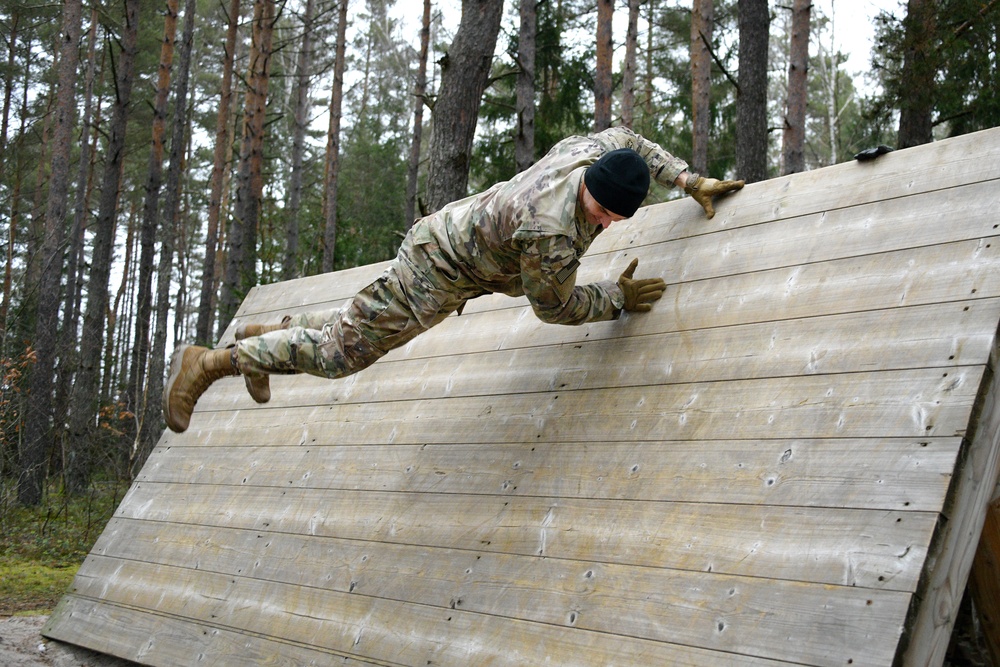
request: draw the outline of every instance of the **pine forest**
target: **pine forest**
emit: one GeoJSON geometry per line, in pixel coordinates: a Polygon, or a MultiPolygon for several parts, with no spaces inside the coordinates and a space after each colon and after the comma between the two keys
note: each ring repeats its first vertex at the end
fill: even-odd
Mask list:
{"type": "MultiPolygon", "coordinates": [[[[0,324],[0,475],[3,506],[37,506],[50,494],[87,495],[96,483],[133,478],[164,429],[160,403],[168,356],[178,341],[214,345],[251,287],[391,259],[412,220],[522,171],[563,137],[624,125],[657,142],[700,172],[755,181],[847,161],[866,148],[911,146],[1000,124],[1000,4],[995,0],[908,0],[879,14],[865,72],[849,72],[836,38],[852,3],[835,2],[829,16],[808,0],[425,0],[421,3],[387,0],[0,0],[0,239],[4,253],[0,324]]],[[[662,201],[679,193],[655,190],[650,196],[662,201]]]]}

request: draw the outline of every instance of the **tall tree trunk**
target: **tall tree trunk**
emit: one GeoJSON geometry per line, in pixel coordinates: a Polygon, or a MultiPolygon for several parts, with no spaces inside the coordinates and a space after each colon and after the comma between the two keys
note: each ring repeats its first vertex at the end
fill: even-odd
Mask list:
{"type": "Polygon", "coordinates": [[[138,216],[138,207],[133,203],[130,208],[126,223],[125,254],[122,267],[122,277],[112,306],[108,313],[107,339],[104,358],[104,373],[101,386],[101,400],[107,402],[118,397],[112,396],[112,384],[116,383],[121,386],[127,382],[124,354],[120,352],[127,344],[129,332],[132,331],[132,311],[133,299],[129,298],[132,294],[134,260],[137,242],[135,221],[138,216]],[[123,301],[125,303],[124,314],[122,310],[123,301]]]}
{"type": "Polygon", "coordinates": [[[789,174],[805,171],[804,145],[805,141],[805,127],[807,100],[807,81],[809,54],[811,0],[794,0],[792,10],[792,24],[788,78],[788,92],[783,139],[783,174],[789,174]]]}
{"type": "Polygon", "coordinates": [[[417,193],[419,169],[423,129],[423,112],[425,101],[427,78],[427,66],[429,47],[431,10],[431,0],[423,0],[423,13],[420,36],[420,48],[417,78],[414,90],[414,115],[412,139],[408,163],[405,220],[407,229],[411,227],[417,216],[417,193]]]}
{"type": "Polygon", "coordinates": [[[612,28],[614,4],[612,0],[597,0],[596,59],[596,69],[594,82],[595,112],[594,130],[598,132],[611,127],[612,87],[613,47],[613,33],[612,28]]]}
{"type": "Polygon", "coordinates": [[[94,440],[101,396],[101,359],[105,336],[110,340],[114,332],[111,327],[105,330],[105,317],[109,301],[109,283],[122,169],[125,153],[126,134],[134,75],[134,63],[138,48],[138,25],[140,0],[125,0],[125,22],[121,39],[122,50],[117,67],[116,94],[109,131],[92,252],[91,268],[87,285],[88,296],[80,342],[80,364],[70,398],[69,453],[66,472],[67,486],[71,492],[79,492],[86,487],[89,476],[89,457],[86,450],[94,440]]]}
{"type": "Polygon", "coordinates": [[[934,104],[936,66],[933,39],[935,28],[936,0],[907,0],[907,16],[904,21],[904,60],[902,73],[899,126],[897,143],[900,149],[932,142],[933,138],[933,126],[932,115],[934,104]]]}
{"type": "MultiPolygon", "coordinates": [[[[32,201],[27,232],[27,246],[24,285],[35,286],[40,284],[43,263],[42,248],[45,238],[45,196],[47,191],[45,185],[48,181],[51,165],[50,151],[52,147],[52,129],[57,115],[54,110],[56,102],[58,81],[52,81],[48,91],[45,95],[45,111],[43,117],[38,152],[34,186],[31,196],[32,201]]],[[[38,305],[37,304],[38,294],[35,289],[25,291],[21,308],[22,315],[18,333],[27,338],[33,334],[38,305]]],[[[59,48],[59,40],[57,35],[53,69],[58,72],[59,48]]],[[[29,73],[25,72],[25,84],[30,86],[29,73]]]]}
{"type": "MultiPolygon", "coordinates": [[[[200,227],[200,221],[194,222],[191,213],[191,204],[192,194],[191,175],[187,168],[191,163],[194,146],[190,132],[188,132],[181,169],[182,173],[179,186],[181,194],[177,217],[175,254],[178,259],[176,266],[176,281],[178,285],[173,306],[176,315],[173,319],[172,341],[188,340],[188,333],[190,322],[189,268],[192,264],[191,247],[189,243],[193,224],[200,227]]],[[[186,119],[186,127],[190,127],[195,102],[187,106],[186,119]]]]}
{"type": "Polygon", "coordinates": [[[713,0],[694,0],[692,12],[690,57],[692,74],[692,145],[691,166],[694,171],[705,174],[708,170],[708,147],[710,131],[711,75],[712,61],[710,47],[713,37],[714,9],[713,0]]]}
{"type": "Polygon", "coordinates": [[[515,156],[516,170],[520,172],[531,166],[534,161],[535,117],[535,67],[537,20],[536,0],[520,0],[519,16],[520,20],[518,48],[519,69],[516,85],[516,98],[517,132],[515,138],[515,156]]]}
{"type": "Polygon", "coordinates": [[[337,29],[335,62],[329,116],[326,151],[323,206],[324,222],[323,249],[321,271],[325,273],[333,270],[335,263],[337,228],[337,200],[338,196],[340,135],[346,53],[346,32],[348,0],[340,0],[337,29]]]}
{"type": "Polygon", "coordinates": [[[66,312],[70,314],[63,328],[64,333],[63,348],[67,349],[75,346],[75,338],[78,325],[78,309],[80,304],[77,295],[81,290],[75,288],[82,278],[78,271],[84,248],[84,231],[86,227],[89,200],[91,175],[93,164],[91,145],[91,135],[99,135],[100,104],[95,116],[93,109],[93,97],[97,66],[96,59],[97,27],[100,19],[97,6],[91,8],[87,55],[87,67],[84,79],[84,99],[83,116],[81,120],[81,143],[77,177],[73,221],[71,229],[68,256],[66,312]]]}
{"type": "Polygon", "coordinates": [[[62,13],[60,61],[58,68],[58,94],[45,219],[45,235],[41,251],[42,269],[38,289],[38,300],[33,349],[36,359],[29,382],[30,399],[26,404],[25,431],[19,454],[18,501],[25,505],[36,505],[41,501],[46,474],[45,463],[51,431],[52,396],[58,322],[60,282],[63,268],[63,243],[65,239],[71,146],[73,137],[75,112],[75,84],[79,55],[82,7],[82,0],[65,0],[62,13]]]}
{"type": "Polygon", "coordinates": [[[241,300],[256,282],[257,234],[263,188],[263,157],[265,117],[274,24],[276,20],[274,0],[256,0],[254,7],[252,44],[250,56],[248,83],[244,109],[244,117],[236,200],[229,238],[229,252],[220,308],[220,324],[229,322],[234,316],[241,300]]]}
{"type": "MultiPolygon", "coordinates": [[[[157,274],[155,325],[149,364],[149,384],[144,416],[138,446],[130,462],[135,475],[152,449],[162,429],[161,405],[170,301],[169,291],[173,276],[175,241],[182,232],[183,226],[179,221],[182,172],[187,141],[186,132],[188,125],[188,95],[196,6],[196,0],[185,0],[183,35],[175,80],[173,120],[170,139],[170,150],[163,209],[163,223],[160,227],[160,252],[157,274]]],[[[178,312],[176,317],[182,317],[184,313],[178,312]]]]}
{"type": "Polygon", "coordinates": [[[820,83],[823,108],[822,122],[826,141],[829,147],[829,153],[823,160],[825,166],[835,164],[839,161],[840,123],[840,66],[842,59],[836,47],[836,12],[831,14],[828,28],[829,40],[828,46],[820,37],[816,39],[817,55],[816,63],[818,67],[815,77],[820,83]]]}
{"type": "Polygon", "coordinates": [[[622,84],[622,125],[631,129],[634,123],[635,92],[636,84],[637,58],[638,22],[641,0],[628,0],[629,11],[626,38],[626,51],[622,84]]]}
{"type": "Polygon", "coordinates": [[[429,210],[434,211],[466,195],[473,140],[483,93],[488,81],[503,10],[503,0],[463,0],[461,22],[451,47],[441,61],[441,82],[439,96],[434,108],[428,200],[429,210]]]}
{"type": "MultiPolygon", "coordinates": [[[[81,137],[73,217],[68,240],[66,282],[63,298],[63,321],[60,329],[57,350],[58,363],[53,416],[56,424],[67,423],[69,402],[68,398],[79,361],[77,336],[80,322],[80,307],[82,299],[84,256],[84,238],[89,201],[92,166],[91,135],[97,135],[100,124],[100,104],[95,115],[93,108],[93,97],[97,66],[96,57],[97,31],[99,16],[96,5],[91,10],[83,94],[84,100],[81,124],[81,137]]],[[[62,459],[64,465],[70,465],[67,447],[71,447],[64,434],[57,428],[56,435],[64,450],[62,459]]]]}
{"type": "Polygon", "coordinates": [[[223,66],[219,108],[217,114],[215,140],[208,212],[208,222],[206,235],[204,268],[202,276],[195,336],[196,342],[202,345],[208,345],[210,341],[216,292],[216,258],[219,241],[220,222],[227,158],[231,145],[230,122],[231,104],[233,89],[232,80],[240,6],[240,0],[230,0],[223,66]]]}
{"type": "MultiPolygon", "coordinates": [[[[159,205],[162,180],[162,167],[170,82],[176,32],[179,0],[167,0],[165,7],[164,34],[161,49],[152,127],[152,139],[139,241],[140,247],[136,300],[135,335],[126,394],[127,409],[135,415],[134,430],[130,434],[133,448],[137,446],[145,403],[144,399],[150,342],[150,325],[152,306],[152,280],[156,233],[159,221],[159,205]]],[[[125,461],[131,458],[131,450],[123,453],[125,461]]]]}
{"type": "Polygon", "coordinates": [[[653,105],[654,88],[653,84],[654,72],[653,57],[654,41],[654,32],[652,28],[656,14],[656,0],[645,0],[648,8],[647,20],[650,27],[647,31],[646,36],[644,93],[643,107],[644,117],[642,130],[648,132],[655,121],[653,105]]]}
{"type": "MultiPolygon", "coordinates": [[[[8,229],[7,258],[4,271],[2,294],[0,301],[0,350],[5,350],[7,323],[11,294],[15,241],[19,214],[17,208],[20,198],[21,173],[19,164],[14,171],[15,180],[8,229]]],[[[20,16],[17,12],[11,18],[11,30],[8,39],[8,58],[4,81],[4,100],[2,116],[0,123],[0,169],[5,169],[7,137],[13,85],[13,79],[19,21],[20,16]]],[[[26,99],[22,107],[20,128],[17,137],[19,143],[24,134],[27,116],[26,109],[26,99]]],[[[24,93],[26,96],[29,86],[24,85],[24,93]]],[[[30,41],[27,49],[30,53],[30,41]]]]}
{"type": "Polygon", "coordinates": [[[20,16],[18,10],[14,7],[10,22],[10,32],[7,37],[8,47],[8,55],[6,68],[4,72],[4,85],[2,111],[0,111],[0,168],[2,168],[5,160],[13,86],[13,79],[15,67],[17,40],[20,16]]]}
{"type": "Polygon", "coordinates": [[[306,127],[309,121],[310,97],[310,86],[312,62],[313,0],[306,0],[302,18],[302,36],[301,47],[297,57],[295,77],[295,104],[293,116],[293,140],[288,190],[289,194],[285,215],[286,219],[286,244],[282,272],[282,280],[289,280],[299,275],[298,263],[299,245],[299,219],[302,194],[306,127]]]}
{"type": "Polygon", "coordinates": [[[737,176],[749,183],[765,180],[767,176],[767,70],[769,27],[769,13],[767,0],[738,0],[739,24],[739,92],[737,100],[737,141],[736,146],[737,176]]]}

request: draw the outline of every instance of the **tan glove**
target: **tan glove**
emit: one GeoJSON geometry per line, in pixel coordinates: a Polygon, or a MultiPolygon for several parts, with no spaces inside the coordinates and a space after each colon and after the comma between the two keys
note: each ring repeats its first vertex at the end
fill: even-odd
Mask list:
{"type": "Polygon", "coordinates": [[[714,196],[725,194],[742,189],[745,183],[743,180],[736,181],[728,180],[721,181],[717,179],[703,177],[695,173],[689,172],[684,190],[696,200],[703,208],[710,220],[715,214],[712,200],[714,196]]]}
{"type": "Polygon", "coordinates": [[[644,279],[632,279],[638,264],[637,257],[620,276],[618,284],[625,296],[624,310],[629,311],[647,312],[651,310],[651,304],[662,297],[666,287],[666,282],[662,278],[644,279]]]}

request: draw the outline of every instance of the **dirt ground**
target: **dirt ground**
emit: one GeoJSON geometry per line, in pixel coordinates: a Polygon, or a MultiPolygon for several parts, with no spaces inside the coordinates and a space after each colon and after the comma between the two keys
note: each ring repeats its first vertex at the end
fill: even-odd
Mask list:
{"type": "Polygon", "coordinates": [[[0,617],[0,664],[4,667],[135,667],[136,663],[101,654],[85,649],[42,637],[40,633],[49,616],[16,616],[14,617],[0,617]]]}

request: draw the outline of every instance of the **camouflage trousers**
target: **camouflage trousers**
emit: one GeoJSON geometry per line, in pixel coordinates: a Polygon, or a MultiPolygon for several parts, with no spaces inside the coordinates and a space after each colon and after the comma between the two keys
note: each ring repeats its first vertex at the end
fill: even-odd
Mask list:
{"type": "Polygon", "coordinates": [[[487,292],[461,273],[435,243],[413,244],[412,233],[405,238],[397,256],[381,276],[339,308],[291,315],[288,328],[239,341],[236,346],[236,357],[240,370],[245,373],[293,374],[305,373],[333,379],[347,376],[366,368],[391,350],[407,343],[416,336],[439,323],[469,300],[487,292]]]}

